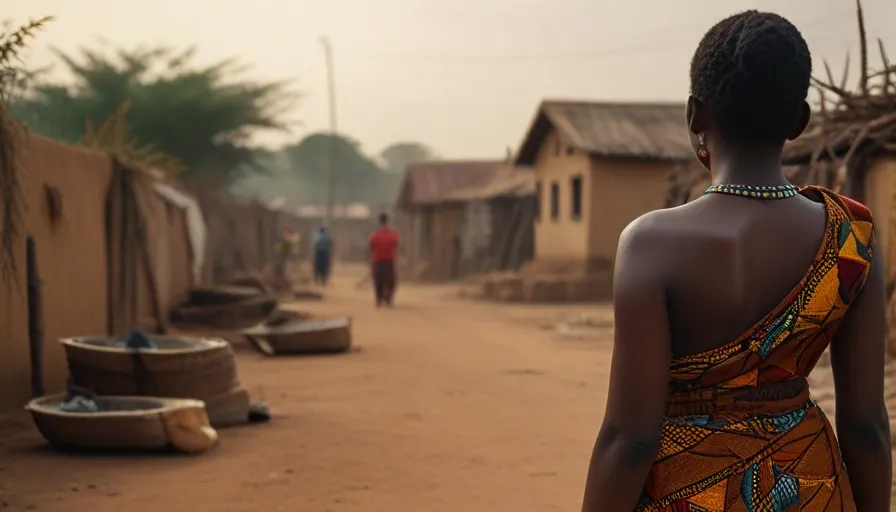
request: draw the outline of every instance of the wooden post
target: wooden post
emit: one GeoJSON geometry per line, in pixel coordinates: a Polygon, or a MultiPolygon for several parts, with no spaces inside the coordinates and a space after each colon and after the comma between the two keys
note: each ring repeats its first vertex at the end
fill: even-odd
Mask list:
{"type": "Polygon", "coordinates": [[[331,44],[327,37],[321,37],[320,41],[324,50],[327,73],[328,95],[328,107],[330,134],[330,148],[327,202],[326,219],[325,224],[330,231],[331,239],[335,238],[334,213],[334,209],[336,202],[336,191],[339,179],[337,175],[339,170],[337,162],[338,157],[337,122],[337,110],[335,80],[333,64],[333,52],[331,44]]]}
{"type": "Polygon", "coordinates": [[[42,310],[42,286],[37,267],[36,244],[33,236],[29,235],[26,240],[27,289],[28,311],[28,324],[31,370],[31,379],[32,397],[40,397],[45,395],[42,360],[43,352],[43,340],[44,330],[42,310]]]}

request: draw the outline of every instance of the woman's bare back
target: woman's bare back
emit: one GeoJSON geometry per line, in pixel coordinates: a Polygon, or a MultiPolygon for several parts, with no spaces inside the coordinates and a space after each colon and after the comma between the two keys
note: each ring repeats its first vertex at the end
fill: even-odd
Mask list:
{"type": "Polygon", "coordinates": [[[812,55],[797,27],[777,14],[748,11],[723,19],[706,32],[691,59],[686,124],[691,147],[699,162],[712,174],[713,194],[678,208],[650,213],[632,222],[620,236],[614,271],[614,350],[606,410],[591,460],[582,510],[592,512],[660,511],[670,509],[763,510],[772,505],[785,510],[825,511],[890,510],[891,453],[883,387],[886,306],[882,251],[874,251],[873,219],[866,206],[816,186],[797,196],[782,166],[783,147],[804,133],[812,113],[807,99],[812,75],[812,55]],[[836,386],[838,444],[825,415],[810,401],[806,377],[829,345],[836,386]],[[754,194],[755,190],[778,189],[774,195],[754,194]]]}
{"type": "Polygon", "coordinates": [[[735,339],[777,306],[804,276],[822,244],[827,218],[823,202],[799,196],[785,200],[762,202],[744,198],[714,194],[680,207],[650,214],[657,230],[669,236],[657,261],[666,269],[671,349],[673,358],[703,352],[723,345],[735,339]]]}

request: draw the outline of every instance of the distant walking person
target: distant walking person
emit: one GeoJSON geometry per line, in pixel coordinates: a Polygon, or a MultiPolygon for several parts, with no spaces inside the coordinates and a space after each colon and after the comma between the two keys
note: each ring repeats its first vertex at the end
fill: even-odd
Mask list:
{"type": "Polygon", "coordinates": [[[384,213],[379,216],[379,229],[372,234],[369,239],[369,245],[371,261],[371,269],[376,299],[376,304],[378,308],[384,304],[391,306],[396,286],[396,274],[395,261],[399,238],[399,234],[388,226],[388,215],[384,213]]]}
{"type": "Polygon", "coordinates": [[[279,242],[276,245],[277,256],[276,269],[277,277],[282,280],[287,280],[287,275],[286,269],[288,261],[296,255],[299,240],[299,235],[290,228],[288,226],[284,231],[279,242]]]}
{"type": "Polygon", "coordinates": [[[330,271],[331,253],[331,239],[328,230],[324,227],[320,227],[314,238],[313,245],[314,258],[313,261],[315,282],[326,285],[328,281],[330,271]]]}

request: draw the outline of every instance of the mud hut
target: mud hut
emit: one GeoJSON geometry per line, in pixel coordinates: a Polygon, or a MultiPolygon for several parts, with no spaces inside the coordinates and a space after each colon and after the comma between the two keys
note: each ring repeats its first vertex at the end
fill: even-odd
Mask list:
{"type": "Polygon", "coordinates": [[[491,272],[516,270],[531,260],[534,254],[534,222],[537,209],[535,194],[535,177],[532,171],[503,165],[487,185],[465,188],[449,195],[447,201],[462,203],[464,210],[464,221],[460,234],[459,276],[476,275],[491,272]]]}
{"type": "Polygon", "coordinates": [[[530,171],[514,169],[506,160],[488,161],[444,161],[420,163],[409,166],[403,180],[396,205],[396,224],[404,237],[402,255],[410,267],[416,270],[416,278],[426,280],[447,280],[490,271],[516,267],[530,258],[533,251],[532,219],[534,215],[534,177],[530,171]]]}
{"type": "Polygon", "coordinates": [[[534,262],[526,271],[537,274],[606,274],[609,288],[619,235],[626,225],[639,216],[665,205],[668,177],[673,170],[686,165],[694,158],[685,133],[685,108],[684,104],[642,103],[612,103],[569,101],[544,101],[539,107],[524,139],[515,162],[517,166],[534,168],[536,176],[536,196],[539,204],[535,224],[535,247],[534,262]]]}

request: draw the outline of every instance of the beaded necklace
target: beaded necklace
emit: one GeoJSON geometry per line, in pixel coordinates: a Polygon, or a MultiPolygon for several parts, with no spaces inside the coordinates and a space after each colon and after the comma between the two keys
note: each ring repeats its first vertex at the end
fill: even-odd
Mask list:
{"type": "Polygon", "coordinates": [[[720,184],[713,184],[705,190],[704,194],[717,193],[735,195],[760,199],[783,199],[796,196],[799,192],[799,188],[791,184],[776,186],[757,187],[744,185],[720,184]]]}

